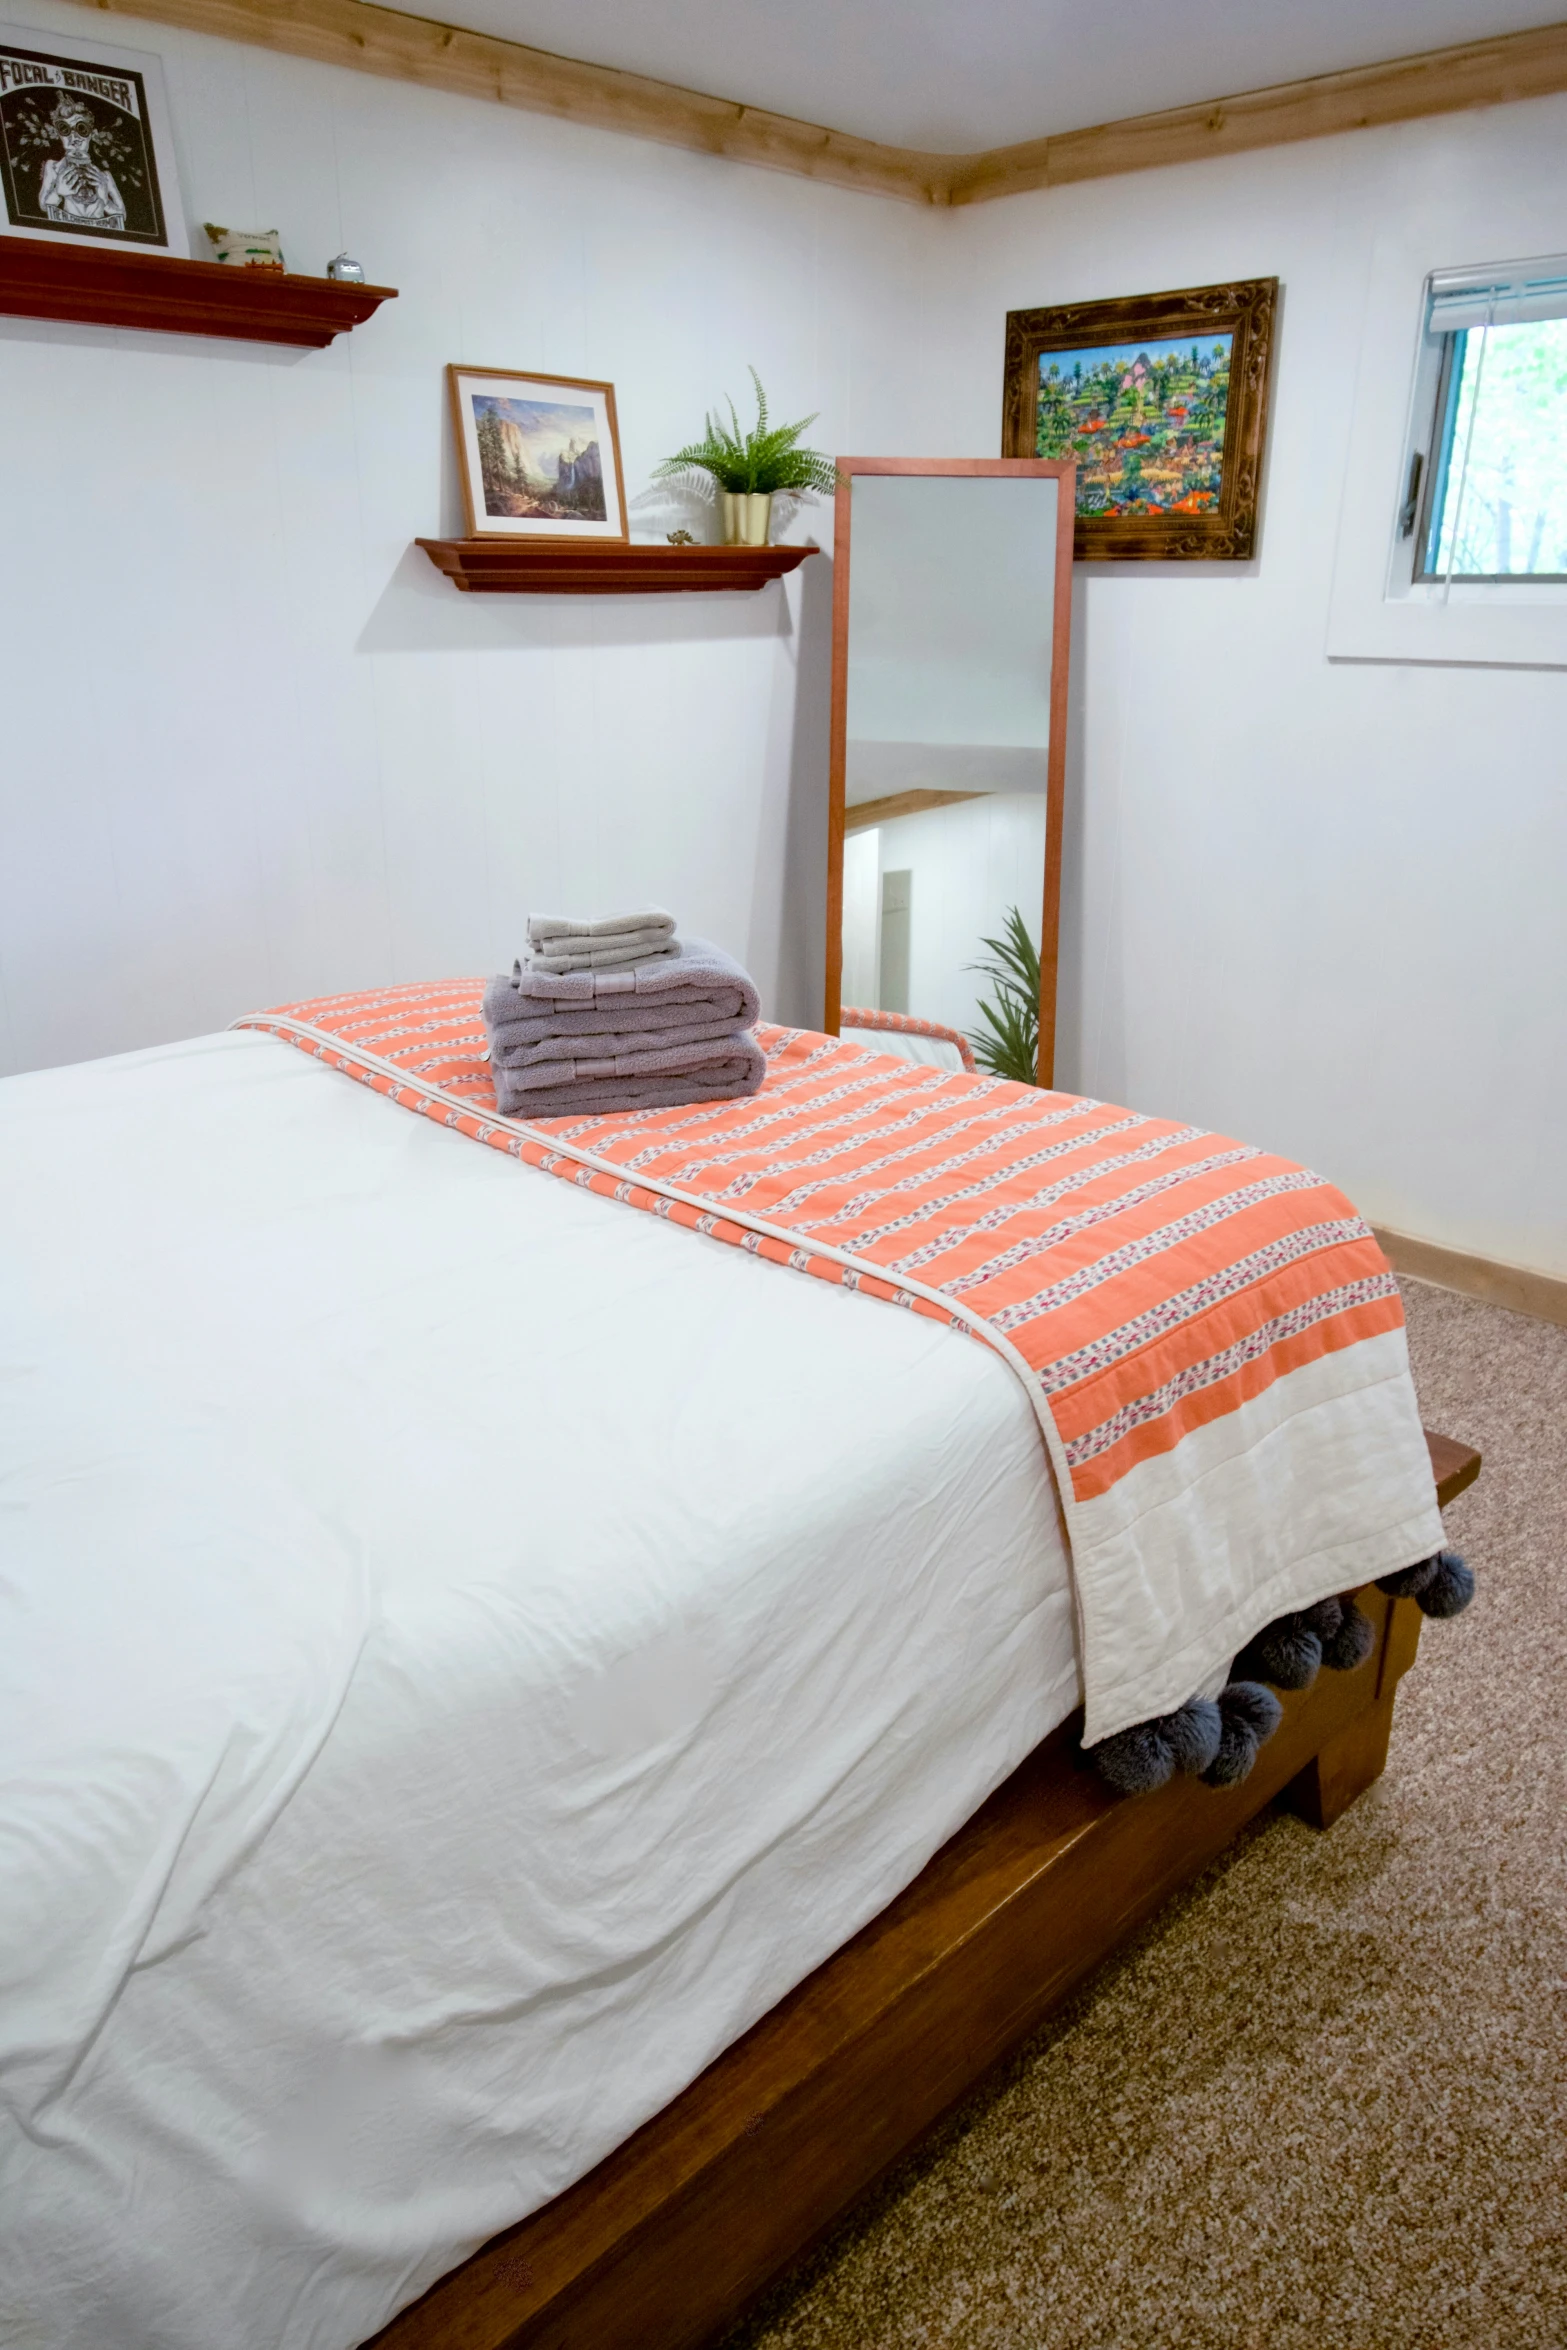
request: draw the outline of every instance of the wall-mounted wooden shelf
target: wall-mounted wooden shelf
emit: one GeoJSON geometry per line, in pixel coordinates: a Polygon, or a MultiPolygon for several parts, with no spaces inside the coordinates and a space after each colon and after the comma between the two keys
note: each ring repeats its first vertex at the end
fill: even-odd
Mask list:
{"type": "Polygon", "coordinates": [[[321,348],[371,317],[382,301],[396,298],[396,289],[180,259],[154,253],[0,236],[0,314],[321,348]]]}
{"type": "Polygon", "coordinates": [[[416,542],[459,591],[487,593],[588,594],[749,591],[796,569],[816,548],[810,545],[757,547],[587,543],[573,544],[480,537],[441,540],[421,538],[416,542]]]}

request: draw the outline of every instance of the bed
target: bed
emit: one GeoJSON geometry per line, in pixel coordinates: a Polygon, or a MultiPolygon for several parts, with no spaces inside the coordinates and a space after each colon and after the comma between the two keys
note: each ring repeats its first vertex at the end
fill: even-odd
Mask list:
{"type": "Polygon", "coordinates": [[[537,1175],[433,1119],[411,1117],[274,1035],[248,1029],[0,1087],[7,1309],[6,1493],[29,1512],[6,1657],[8,1735],[24,1760],[6,1816],[3,2338],[25,2350],[345,2350],[378,2330],[389,2345],[695,2342],[710,2332],[1110,1943],[1283,1786],[1322,1820],[1374,1773],[1419,1616],[1374,1594],[1375,1655],[1296,1700],[1250,1781],[1116,1803],[1074,1756],[1081,1674],[1063,1524],[1032,1412],[1005,1362],[950,1331],[537,1175]]]}

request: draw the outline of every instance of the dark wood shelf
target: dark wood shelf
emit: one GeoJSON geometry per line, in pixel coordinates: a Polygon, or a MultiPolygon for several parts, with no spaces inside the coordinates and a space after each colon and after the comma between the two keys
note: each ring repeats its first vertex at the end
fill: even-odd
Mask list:
{"type": "Polygon", "coordinates": [[[396,289],[174,258],[158,253],[0,236],[0,314],[320,348],[371,317],[382,301],[396,298],[396,289]]]}
{"type": "Polygon", "coordinates": [[[433,562],[463,593],[602,594],[751,591],[796,569],[817,547],[810,545],[756,547],[594,543],[581,544],[482,537],[416,540],[433,562]]]}

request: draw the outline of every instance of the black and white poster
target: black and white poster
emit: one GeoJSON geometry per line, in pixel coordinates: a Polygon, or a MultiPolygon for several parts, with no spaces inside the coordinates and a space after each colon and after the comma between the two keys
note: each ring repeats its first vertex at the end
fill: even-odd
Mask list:
{"type": "Polygon", "coordinates": [[[159,59],[154,56],[0,24],[0,191],[5,205],[0,234],[126,246],[185,255],[188,247],[173,161],[159,59]]]}

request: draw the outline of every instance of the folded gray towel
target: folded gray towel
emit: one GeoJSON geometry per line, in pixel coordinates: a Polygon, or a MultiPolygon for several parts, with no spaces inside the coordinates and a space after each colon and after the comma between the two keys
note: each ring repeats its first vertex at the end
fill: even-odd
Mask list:
{"type": "Polygon", "coordinates": [[[595,1117],[639,1110],[737,1098],[756,1093],[765,1075],[766,1061],[760,1047],[747,1031],[734,1036],[732,1053],[686,1077],[585,1077],[564,1085],[528,1086],[517,1084],[519,1074],[499,1065],[492,1068],[500,1113],[528,1120],[561,1117],[595,1117]]]}
{"type": "Polygon", "coordinates": [[[656,932],[665,940],[673,939],[676,927],[675,918],[655,906],[632,913],[588,921],[572,918],[532,915],[528,916],[527,933],[530,947],[548,952],[568,951],[549,945],[551,941],[616,944],[625,936],[641,937],[644,933],[656,932]]]}
{"type": "Polygon", "coordinates": [[[742,992],[737,988],[726,995],[716,990],[711,1004],[673,999],[661,1002],[625,996],[551,1011],[537,999],[511,996],[511,1001],[538,1016],[495,1021],[488,1030],[494,1057],[518,1065],[538,1046],[557,1042],[567,1049],[579,1042],[584,1052],[627,1050],[624,1038],[681,1035],[715,1025],[725,1031],[744,1025],[742,992]]]}
{"type": "Polygon", "coordinates": [[[493,1031],[489,1058],[517,1075],[530,1070],[542,1071],[541,1081],[565,1081],[574,1063],[580,1074],[585,1064],[633,1062],[652,1073],[651,1064],[659,1056],[673,1055],[672,1067],[694,1048],[722,1044],[733,1038],[737,1025],[733,1017],[702,1021],[673,1022],[654,1030],[614,1030],[603,1027],[601,1015],[597,1025],[585,1032],[561,1033],[553,1030],[532,1041],[518,1041],[516,1029],[493,1031]]]}
{"type": "Polygon", "coordinates": [[[584,1116],[742,1096],[756,1091],[765,1073],[765,1058],[749,1031],[761,1012],[756,987],[739,964],[708,941],[685,938],[664,952],[624,968],[548,974],[531,959],[486,986],[483,1008],[498,1102],[503,1114],[531,1117],[584,1116]]]}
{"type": "Polygon", "coordinates": [[[559,1087],[566,1084],[613,1078],[640,1082],[696,1076],[739,1059],[738,1038],[748,1032],[723,1031],[716,1037],[674,1046],[662,1037],[649,1046],[647,1040],[636,1040],[633,1049],[614,1055],[577,1054],[565,1059],[537,1060],[519,1065],[514,1059],[499,1064],[512,1090],[522,1092],[559,1087]]]}
{"type": "Polygon", "coordinates": [[[674,951],[674,943],[658,931],[647,931],[637,938],[628,937],[616,943],[590,947],[566,946],[559,952],[530,948],[524,959],[525,967],[533,971],[556,975],[578,971],[604,970],[624,967],[674,951]]]}
{"type": "Polygon", "coordinates": [[[483,1004],[485,1024],[493,1034],[516,1022],[601,1006],[617,1029],[642,1025],[630,1014],[649,1006],[677,1006],[684,1018],[732,1017],[737,1027],[749,1028],[761,1014],[757,989],[741,965],[710,942],[688,936],[675,942],[673,950],[625,968],[550,974],[516,964],[511,975],[495,977],[486,986],[483,1004]]]}

